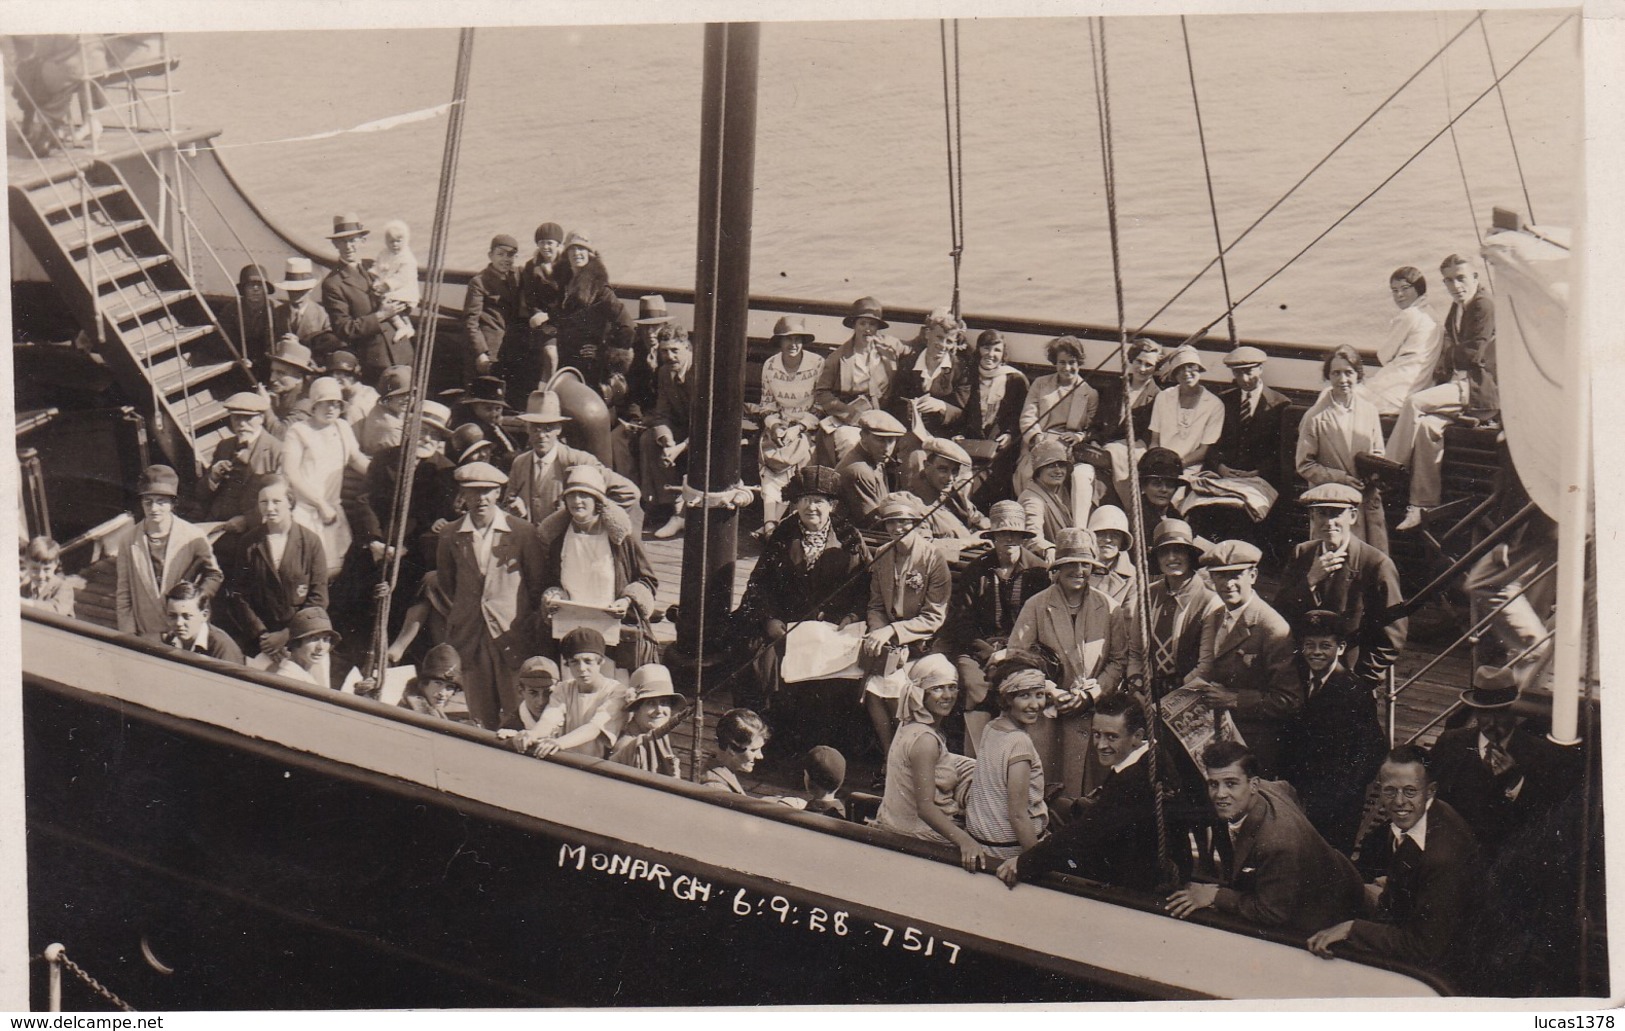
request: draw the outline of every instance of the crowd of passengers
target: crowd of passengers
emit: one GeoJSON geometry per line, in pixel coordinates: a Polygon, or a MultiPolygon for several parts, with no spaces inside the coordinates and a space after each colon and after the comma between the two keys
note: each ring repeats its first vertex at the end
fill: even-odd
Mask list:
{"type": "MultiPolygon", "coordinates": [[[[1285,447],[1287,397],[1268,386],[1268,355],[1245,345],[1222,358],[1232,384],[1214,393],[1198,350],[1134,340],[1125,377],[1091,385],[1080,340],[1062,335],[1045,350],[1052,371],[1032,379],[1007,363],[1003,336],[934,310],[910,340],[894,338],[879,302],[862,297],[843,321],[851,336],[823,355],[800,317],[779,319],[753,407],[760,482],[732,503],[761,504],[760,555],[733,621],[748,655],[700,782],[742,794],[772,734],[805,789],[778,802],[845,815],[846,754],[879,756],[877,827],[953,847],[967,870],[993,873],[1011,887],[1053,870],[1163,896],[1176,918],[1209,908],[1301,935],[1322,955],[1346,947],[1441,966],[1497,852],[1567,797],[1574,766],[1524,723],[1520,699],[1549,661],[1550,590],[1531,575],[1555,544],[1555,526],[1538,520],[1470,571],[1474,614],[1491,613],[1502,664],[1478,666],[1462,699],[1472,718],[1427,749],[1389,745],[1375,702],[1407,641],[1398,571],[1389,555],[1383,490],[1409,492],[1401,534],[1423,527],[1440,499],[1443,430],[1452,423],[1497,427],[1493,299],[1472,261],[1452,254],[1439,267],[1451,302],[1437,313],[1417,268],[1397,269],[1389,284],[1397,311],[1373,369],[1348,345],[1326,354],[1323,390],[1285,447]],[[1289,505],[1308,509],[1307,539],[1287,541],[1289,505]],[[1260,567],[1278,575],[1272,598],[1260,594],[1260,567]]],[[[406,226],[391,222],[376,258],[361,257],[368,228],[349,214],[334,218],[332,272],[291,256],[280,279],[245,267],[234,309],[219,313],[263,382],[226,400],[232,431],[192,484],[158,464],[136,486],[141,508],[116,550],[118,628],[169,646],[376,698],[390,678],[361,677],[389,562],[398,559],[386,660],[414,667],[397,704],[429,717],[466,720],[529,756],[566,752],[684,777],[670,733],[691,716],[654,639],[656,576],[642,541],[685,531],[690,432],[702,414],[688,335],[654,295],[623,304],[588,238],[544,222],[523,265],[514,238],[498,234],[466,294],[460,387],[425,398],[413,375],[419,280],[406,226]],[[566,445],[573,418],[549,384],[558,369],[576,368],[614,416],[609,455],[566,445]],[[396,498],[403,447],[416,451],[409,498],[396,498]],[[404,438],[412,403],[421,402],[420,434],[404,438]],[[404,516],[398,555],[387,533],[404,516]]],[[[64,576],[56,543],[39,537],[24,547],[24,598],[71,615],[76,578],[64,576]]]]}

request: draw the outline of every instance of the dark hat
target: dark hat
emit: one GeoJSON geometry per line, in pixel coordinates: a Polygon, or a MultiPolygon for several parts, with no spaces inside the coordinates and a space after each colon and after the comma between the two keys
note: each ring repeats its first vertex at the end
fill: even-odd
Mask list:
{"type": "Polygon", "coordinates": [[[538,244],[545,240],[551,240],[562,243],[565,233],[561,225],[554,222],[544,222],[537,227],[534,234],[534,242],[538,244]]]}
{"type": "Polygon", "coordinates": [[[347,213],[333,217],[333,232],[326,237],[330,240],[335,240],[368,235],[369,231],[354,213],[347,213]]]}
{"type": "Polygon", "coordinates": [[[844,756],[836,749],[827,745],[818,745],[808,751],[804,759],[804,769],[811,781],[815,784],[830,790],[836,790],[844,783],[847,765],[844,756]]]}
{"type": "Polygon", "coordinates": [[[469,391],[461,387],[454,387],[438,391],[435,397],[448,406],[453,406],[464,402],[469,399],[469,391]]]}
{"type": "Polygon", "coordinates": [[[642,295],[639,300],[639,317],[633,321],[639,325],[653,325],[667,323],[671,321],[663,296],[658,294],[642,295]]]}
{"type": "Polygon", "coordinates": [[[517,253],[519,246],[517,242],[511,235],[503,233],[495,235],[491,240],[488,251],[497,249],[499,247],[505,247],[513,250],[517,253]]]}
{"type": "Polygon", "coordinates": [[[598,631],[589,627],[577,627],[564,635],[560,642],[559,649],[560,655],[567,661],[577,655],[584,653],[590,653],[602,656],[606,654],[606,645],[603,635],[598,631]]]}
{"type": "Polygon", "coordinates": [[[296,642],[304,638],[322,633],[331,634],[336,643],[341,637],[334,629],[331,621],[325,609],[320,607],[307,607],[297,611],[290,620],[286,629],[288,643],[296,642]]]}
{"type": "Polygon", "coordinates": [[[482,450],[488,450],[494,446],[492,442],[486,439],[483,429],[476,423],[466,423],[454,429],[448,444],[448,451],[453,461],[460,464],[482,450]]]}
{"type": "Polygon", "coordinates": [[[243,267],[240,271],[237,287],[241,294],[250,283],[258,282],[266,289],[267,293],[275,293],[274,284],[268,279],[268,275],[261,265],[251,264],[243,267]]]}
{"type": "Polygon", "coordinates": [[[1222,542],[1212,549],[1203,559],[1203,566],[1211,570],[1234,570],[1256,567],[1262,559],[1262,551],[1250,543],[1239,540],[1228,540],[1222,542]]]}
{"type": "Polygon", "coordinates": [[[419,681],[432,679],[445,681],[454,684],[459,684],[461,676],[461,662],[459,654],[451,644],[442,643],[434,646],[428,652],[418,670],[419,681]]]}
{"type": "Polygon", "coordinates": [[[313,363],[311,350],[293,334],[289,333],[280,337],[269,357],[271,362],[284,364],[307,373],[313,373],[318,371],[313,363]]]}
{"type": "Polygon", "coordinates": [[[1170,449],[1161,447],[1151,447],[1143,454],[1138,463],[1138,476],[1142,479],[1154,477],[1182,480],[1184,475],[1184,467],[1179,455],[1170,449]]]}
{"type": "Polygon", "coordinates": [[[477,377],[471,384],[471,388],[461,400],[466,403],[485,402],[505,403],[506,395],[506,385],[504,380],[498,377],[486,375],[477,377]]]}
{"type": "Polygon", "coordinates": [[[356,373],[360,371],[360,365],[355,355],[348,351],[340,350],[331,353],[326,360],[326,368],[329,373],[341,371],[356,373]]]}
{"type": "Polygon", "coordinates": [[[1483,665],[1474,670],[1472,686],[1461,693],[1461,700],[1467,706],[1478,709],[1505,708],[1518,700],[1519,690],[1516,676],[1510,668],[1483,665]]]}
{"type": "Polygon", "coordinates": [[[136,492],[138,496],[153,495],[166,496],[172,498],[178,497],[179,480],[176,471],[169,466],[156,464],[146,467],[139,479],[136,492]]]}
{"type": "Polygon", "coordinates": [[[1363,503],[1363,495],[1359,490],[1346,484],[1336,483],[1325,483],[1313,487],[1305,491],[1298,500],[1302,506],[1311,508],[1322,507],[1340,510],[1357,508],[1363,503]]]}
{"type": "Polygon", "coordinates": [[[783,490],[783,496],[788,502],[807,495],[821,495],[836,500],[840,494],[840,478],[838,473],[830,467],[819,465],[810,465],[800,469],[783,490]]]}
{"type": "Polygon", "coordinates": [[[380,397],[385,398],[410,393],[412,386],[412,370],[410,366],[403,365],[389,366],[381,373],[376,388],[380,397]]]}
{"type": "Polygon", "coordinates": [[[853,327],[857,318],[871,318],[877,321],[882,329],[889,328],[889,323],[884,320],[882,307],[879,301],[872,297],[863,297],[854,302],[851,313],[843,319],[843,325],[849,328],[853,327]]]}
{"type": "Polygon", "coordinates": [[[1323,609],[1316,609],[1304,613],[1297,622],[1295,633],[1300,639],[1306,636],[1331,636],[1343,639],[1348,635],[1343,616],[1336,612],[1323,609]]]}

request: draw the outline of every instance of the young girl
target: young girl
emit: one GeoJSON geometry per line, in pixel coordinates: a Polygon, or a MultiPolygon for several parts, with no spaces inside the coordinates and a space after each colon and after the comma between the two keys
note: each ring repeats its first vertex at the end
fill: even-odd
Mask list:
{"type": "Polygon", "coordinates": [[[22,603],[72,618],[75,614],[75,592],[86,585],[81,577],[63,575],[60,560],[60,546],[49,536],[38,536],[29,541],[23,554],[23,576],[21,586],[22,603]]]}
{"type": "Polygon", "coordinates": [[[439,644],[430,650],[417,674],[406,685],[397,706],[440,719],[451,719],[444,709],[460,686],[461,662],[457,651],[450,644],[439,644]]]}
{"type": "Polygon", "coordinates": [[[631,678],[632,699],[628,723],[609,758],[613,761],[681,779],[681,764],[670,742],[669,734],[686,718],[688,709],[680,694],[674,689],[669,671],[662,664],[647,664],[635,670],[631,678]]]}
{"type": "MultiPolygon", "coordinates": [[[[374,262],[372,272],[385,299],[401,301],[413,309],[420,301],[420,290],[418,280],[418,262],[409,244],[409,229],[403,221],[394,220],[386,223],[383,231],[384,245],[374,262]]],[[[416,335],[409,319],[404,313],[385,321],[396,341],[408,339],[416,335]]]]}
{"type": "Polygon", "coordinates": [[[1039,720],[1047,699],[1043,673],[1025,668],[1006,676],[998,686],[1001,714],[985,728],[978,746],[978,757],[966,810],[966,829],[992,855],[1000,859],[1012,858],[1037,845],[1047,823],[1042,766],[1028,732],[1039,720]]]}
{"type": "Polygon", "coordinates": [[[753,772],[756,763],[762,758],[763,749],[770,736],[769,729],[761,717],[751,710],[736,708],[723,713],[716,726],[717,753],[714,758],[714,764],[700,778],[700,785],[743,795],[748,794],[738,780],[738,774],[753,772]]]}

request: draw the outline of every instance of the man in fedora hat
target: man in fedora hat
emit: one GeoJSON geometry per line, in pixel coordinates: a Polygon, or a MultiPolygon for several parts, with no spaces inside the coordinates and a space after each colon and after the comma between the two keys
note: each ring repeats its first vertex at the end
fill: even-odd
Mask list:
{"type": "Polygon", "coordinates": [[[369,232],[355,214],[343,214],[334,217],[333,232],[327,236],[337,252],[338,265],[322,282],[321,305],[328,313],[332,327],[344,345],[359,357],[364,368],[363,380],[373,382],[388,366],[413,364],[414,349],[410,338],[396,339],[394,332],[383,324],[407,313],[410,307],[402,301],[385,297],[379,281],[368,272],[371,262],[360,258],[360,245],[369,232]]]}
{"type": "Polygon", "coordinates": [[[156,464],[145,468],[135,490],[140,499],[141,517],[117,537],[115,606],[119,631],[154,638],[166,629],[164,600],[171,588],[183,581],[195,583],[205,595],[212,597],[222,583],[222,574],[204,531],[173,514],[179,491],[179,479],[172,467],[156,464]]]}
{"type": "Polygon", "coordinates": [[[628,380],[629,401],[646,409],[654,405],[658,393],[657,380],[658,358],[656,351],[662,328],[673,323],[663,295],[651,294],[640,296],[638,317],[633,320],[634,334],[631,344],[633,361],[625,373],[628,380]]]}
{"type": "Polygon", "coordinates": [[[1461,701],[1472,714],[1471,724],[1442,732],[1431,750],[1431,765],[1441,798],[1463,816],[1488,855],[1495,856],[1517,832],[1531,825],[1565,797],[1577,779],[1572,757],[1523,726],[1524,718],[1516,709],[1520,691],[1515,673],[1505,667],[1479,666],[1474,671],[1471,686],[1462,692],[1461,701]]]}
{"type": "Polygon", "coordinates": [[[254,519],[258,482],[262,477],[279,472],[282,464],[282,443],[266,429],[266,417],[270,410],[270,401],[257,392],[245,391],[230,395],[224,403],[233,435],[217,443],[204,475],[198,479],[195,497],[203,522],[225,522],[224,532],[242,532],[254,519]]]}
{"type": "Polygon", "coordinates": [[[273,323],[277,339],[291,333],[318,355],[328,355],[342,346],[338,336],[333,332],[330,317],[314,296],[315,289],[319,284],[311,259],[303,256],[292,256],[286,259],[283,277],[273,285],[284,292],[286,298],[274,304],[273,323]]]}
{"type": "Polygon", "coordinates": [[[841,498],[846,517],[857,527],[867,527],[875,522],[873,516],[882,499],[892,492],[892,485],[897,481],[893,458],[896,446],[906,433],[904,426],[888,413],[879,410],[861,412],[855,423],[859,433],[857,444],[835,468],[841,484],[841,498]]]}
{"type": "Polygon", "coordinates": [[[320,374],[309,348],[292,335],[281,336],[269,357],[268,389],[261,387],[271,404],[266,416],[266,427],[280,439],[285,435],[286,424],[292,414],[294,405],[303,398],[308,381],[320,374]]]}
{"type": "Polygon", "coordinates": [[[237,296],[229,300],[219,312],[219,321],[229,338],[241,349],[243,356],[250,364],[256,378],[262,378],[268,371],[269,354],[274,341],[279,335],[274,326],[273,304],[269,296],[275,289],[263,267],[257,264],[242,266],[237,285],[237,296]]]}
{"type": "MultiPolygon", "coordinates": [[[[538,390],[532,392],[519,419],[527,425],[530,448],[515,457],[504,498],[507,509],[534,524],[539,524],[559,507],[568,473],[573,468],[583,465],[603,466],[595,454],[564,445],[561,441],[564,425],[572,420],[562,412],[558,395],[552,391],[538,390]]],[[[629,514],[635,534],[641,531],[644,513],[638,505],[639,489],[627,478],[605,469],[606,495],[629,514]]]]}
{"type": "Polygon", "coordinates": [[[657,398],[654,412],[647,421],[647,430],[640,439],[644,501],[651,514],[668,509],[672,512],[667,522],[654,532],[656,538],[665,539],[681,535],[685,524],[682,507],[674,504],[669,489],[681,484],[689,464],[688,448],[695,406],[695,385],[692,381],[693,363],[692,351],[686,331],[670,324],[661,326],[656,342],[659,370],[657,376],[657,398]]]}
{"type": "Polygon", "coordinates": [[[471,717],[487,729],[520,728],[515,676],[523,660],[537,652],[536,625],[544,585],[542,545],[534,527],[501,511],[499,500],[508,478],[493,466],[476,462],[458,468],[454,474],[467,515],[440,531],[435,567],[439,587],[450,601],[447,617],[447,640],[464,660],[464,691],[471,717]]]}
{"type": "Polygon", "coordinates": [[[962,324],[947,307],[939,307],[929,313],[917,337],[901,347],[897,356],[895,372],[882,407],[908,425],[918,416],[928,432],[936,436],[958,422],[961,410],[957,395],[966,377],[957,359],[962,324]]]}
{"type": "Polygon", "coordinates": [[[501,423],[508,410],[506,403],[507,389],[504,381],[494,376],[479,376],[474,379],[462,400],[468,414],[467,423],[478,427],[492,447],[491,455],[485,460],[510,473],[513,461],[519,450],[522,442],[516,442],[501,423]]]}
{"type": "Polygon", "coordinates": [[[901,346],[895,338],[882,333],[888,327],[881,304],[872,297],[864,297],[855,302],[843,324],[853,330],[852,336],[826,359],[815,386],[814,397],[815,411],[832,419],[837,428],[830,434],[830,458],[838,462],[856,445],[856,422],[864,412],[882,408],[890,390],[891,381],[897,370],[897,354],[901,346]]]}
{"type": "Polygon", "coordinates": [[[556,316],[570,275],[566,262],[562,261],[565,232],[557,222],[543,222],[534,232],[535,252],[524,266],[520,276],[520,312],[526,325],[526,346],[507,348],[500,357],[498,373],[508,385],[510,407],[521,408],[529,393],[551,377],[558,367],[556,316]]]}
{"type": "Polygon", "coordinates": [[[1199,688],[1215,713],[1228,710],[1265,776],[1277,776],[1285,725],[1303,706],[1303,688],[1295,664],[1295,650],[1289,624],[1255,592],[1262,551],[1245,541],[1227,540],[1210,550],[1202,561],[1224,610],[1218,613],[1211,670],[1203,680],[1188,680],[1186,685],[1199,688]]]}
{"type": "Polygon", "coordinates": [[[1359,539],[1354,529],[1364,499],[1361,491],[1345,484],[1327,483],[1310,488],[1298,499],[1310,512],[1310,540],[1295,547],[1284,569],[1273,606],[1289,623],[1298,624],[1310,610],[1324,609],[1337,613],[1350,636],[1344,663],[1347,670],[1370,691],[1381,690],[1387,673],[1402,652],[1407,638],[1407,619],[1389,617],[1388,612],[1404,601],[1396,567],[1387,554],[1359,539]]]}
{"type": "Polygon", "coordinates": [[[509,234],[498,234],[490,241],[487,266],[471,279],[466,293],[463,313],[468,345],[463,354],[462,379],[466,384],[507,365],[500,356],[507,347],[521,347],[528,330],[521,312],[520,287],[514,264],[518,251],[517,241],[509,234]]]}

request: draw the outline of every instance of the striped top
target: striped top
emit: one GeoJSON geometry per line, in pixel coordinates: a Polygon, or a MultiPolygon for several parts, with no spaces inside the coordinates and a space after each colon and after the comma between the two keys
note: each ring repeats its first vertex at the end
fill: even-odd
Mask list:
{"type": "Polygon", "coordinates": [[[1028,733],[1001,715],[985,728],[977,744],[978,757],[966,807],[966,830],[992,854],[1001,859],[1019,855],[1022,850],[1008,810],[1009,768],[1018,761],[1028,762],[1030,771],[1027,812],[1021,816],[1032,821],[1034,833],[1042,835],[1047,820],[1042,762],[1028,733]]]}

